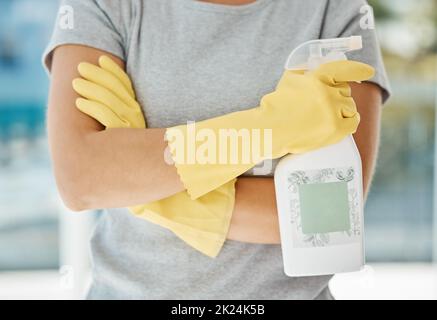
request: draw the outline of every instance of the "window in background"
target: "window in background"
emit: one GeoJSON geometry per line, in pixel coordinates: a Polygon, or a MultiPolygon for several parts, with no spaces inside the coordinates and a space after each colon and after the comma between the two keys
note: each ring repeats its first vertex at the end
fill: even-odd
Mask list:
{"type": "Polygon", "coordinates": [[[0,270],[19,270],[57,268],[59,263],[58,240],[58,221],[59,205],[50,167],[44,126],[46,97],[48,80],[41,66],[40,59],[51,32],[58,3],[51,0],[38,1],[24,0],[1,0],[0,5],[0,270]]]}
{"type": "Polygon", "coordinates": [[[434,125],[437,48],[437,0],[421,1],[420,7],[414,0],[396,0],[384,1],[370,1],[374,8],[377,21],[377,26],[390,79],[393,87],[394,95],[383,111],[382,138],[379,162],[373,186],[365,209],[366,233],[366,249],[369,261],[431,261],[433,249],[433,185],[434,125]]]}

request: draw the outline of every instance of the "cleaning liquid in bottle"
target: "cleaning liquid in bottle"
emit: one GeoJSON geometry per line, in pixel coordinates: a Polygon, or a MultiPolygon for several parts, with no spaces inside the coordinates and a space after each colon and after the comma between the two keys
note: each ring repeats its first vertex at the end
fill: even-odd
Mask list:
{"type": "MultiPolygon", "coordinates": [[[[363,197],[362,168],[360,155],[352,136],[348,136],[339,143],[298,155],[288,155],[281,159],[275,171],[275,183],[284,267],[285,274],[291,277],[323,275],[360,270],[364,265],[363,218],[363,197]]],[[[311,71],[324,63],[347,59],[345,53],[350,51],[362,49],[362,40],[360,36],[309,41],[296,48],[290,55],[286,64],[286,69],[298,71],[311,71]]]]}

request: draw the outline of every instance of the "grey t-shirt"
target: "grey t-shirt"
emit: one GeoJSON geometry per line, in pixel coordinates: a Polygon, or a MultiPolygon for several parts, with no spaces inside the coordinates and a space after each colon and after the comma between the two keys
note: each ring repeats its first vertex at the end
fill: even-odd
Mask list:
{"type": "MultiPolygon", "coordinates": [[[[386,99],[389,89],[374,30],[360,28],[360,8],[367,3],[363,0],[260,0],[247,5],[231,6],[188,0],[64,0],[61,5],[70,10],[61,12],[45,56],[46,67],[50,67],[53,48],[65,44],[79,44],[101,49],[122,58],[133,81],[137,95],[150,127],[167,127],[208,118],[257,106],[261,97],[274,89],[282,73],[286,58],[297,45],[308,40],[354,35],[362,35],[365,49],[350,54],[348,58],[372,64],[377,71],[373,82],[382,87],[386,99]],[[73,29],[68,28],[67,18],[73,18],[73,29]],[[72,12],[73,16],[67,17],[65,12],[72,12]]],[[[291,278],[284,275],[280,245],[252,244],[227,240],[219,255],[214,259],[205,256],[191,248],[166,229],[132,216],[127,209],[106,210],[98,224],[92,237],[93,281],[88,297],[92,299],[111,298],[176,299],[302,299],[331,298],[327,287],[330,276],[291,278]]]]}

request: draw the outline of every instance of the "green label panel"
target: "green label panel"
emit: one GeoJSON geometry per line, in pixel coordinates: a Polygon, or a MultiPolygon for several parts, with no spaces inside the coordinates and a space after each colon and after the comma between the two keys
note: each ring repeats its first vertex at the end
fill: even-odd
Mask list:
{"type": "Polygon", "coordinates": [[[331,182],[329,183],[323,183],[305,184],[299,185],[300,211],[301,215],[302,231],[305,234],[315,234],[337,232],[348,231],[351,227],[349,213],[348,187],[346,182],[331,182]]]}

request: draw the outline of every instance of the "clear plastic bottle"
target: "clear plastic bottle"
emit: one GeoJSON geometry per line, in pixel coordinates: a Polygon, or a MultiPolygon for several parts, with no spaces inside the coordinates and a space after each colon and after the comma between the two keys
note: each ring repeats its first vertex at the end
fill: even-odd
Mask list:
{"type": "MultiPolygon", "coordinates": [[[[357,271],[364,267],[363,212],[363,197],[362,168],[360,155],[352,136],[348,136],[339,143],[300,155],[288,155],[281,159],[275,171],[275,183],[284,267],[285,274],[292,277],[321,275],[357,271]]],[[[347,59],[345,53],[362,48],[361,36],[354,37],[316,40],[302,44],[291,53],[286,64],[286,69],[291,70],[309,71],[315,69],[321,64],[328,62],[347,59]]]]}

